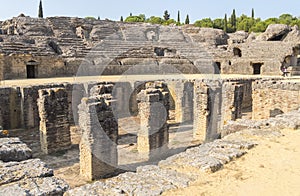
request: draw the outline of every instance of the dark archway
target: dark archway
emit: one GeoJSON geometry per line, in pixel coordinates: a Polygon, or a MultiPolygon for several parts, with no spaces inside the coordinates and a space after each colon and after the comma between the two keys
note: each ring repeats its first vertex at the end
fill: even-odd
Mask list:
{"type": "Polygon", "coordinates": [[[240,49],[235,47],[236,48],[233,48],[234,57],[235,56],[242,57],[242,53],[240,49]]]}
{"type": "Polygon", "coordinates": [[[252,64],[253,68],[253,75],[260,75],[261,73],[261,66],[264,64],[260,63],[254,63],[252,64]]]}
{"type": "Polygon", "coordinates": [[[221,63],[219,62],[215,62],[214,67],[214,74],[221,74],[221,63]]]}
{"type": "Polygon", "coordinates": [[[27,62],[26,66],[27,78],[36,78],[37,76],[37,67],[38,63],[36,61],[30,60],[32,61],[27,62]]]}

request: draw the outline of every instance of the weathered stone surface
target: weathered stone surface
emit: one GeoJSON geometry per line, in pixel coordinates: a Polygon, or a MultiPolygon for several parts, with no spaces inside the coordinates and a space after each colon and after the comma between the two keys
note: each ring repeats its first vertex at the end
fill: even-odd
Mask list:
{"type": "Polygon", "coordinates": [[[68,191],[65,195],[74,195],[83,193],[89,195],[152,195],[159,195],[168,190],[171,189],[187,187],[190,181],[195,179],[189,176],[172,170],[166,169],[162,169],[157,166],[151,165],[146,166],[138,167],[136,173],[131,172],[127,172],[119,175],[104,182],[97,182],[90,185],[85,185],[68,191]]]}
{"type": "Polygon", "coordinates": [[[202,42],[207,43],[213,45],[222,45],[227,44],[228,35],[223,31],[218,29],[208,28],[202,28],[194,27],[189,25],[184,27],[184,32],[188,33],[195,42],[202,42]]]}
{"type": "MultiPolygon", "coordinates": [[[[259,135],[261,136],[266,135],[267,138],[269,133],[269,132],[264,130],[267,129],[271,129],[275,131],[277,131],[281,129],[299,129],[300,125],[300,110],[296,110],[285,114],[280,114],[274,117],[268,119],[262,120],[238,119],[240,120],[236,121],[229,121],[226,123],[228,124],[223,127],[222,133],[223,137],[225,135],[243,130],[247,130],[251,132],[255,135],[259,135]]],[[[279,134],[274,134],[277,135],[282,135],[278,132],[275,132],[279,134]]]]}
{"type": "Polygon", "coordinates": [[[64,194],[69,188],[68,184],[66,184],[63,180],[53,177],[46,177],[44,178],[33,178],[23,179],[17,182],[1,186],[0,187],[0,195],[13,196],[19,195],[34,196],[47,196],[56,195],[60,196],[64,194]]]}
{"type": "Polygon", "coordinates": [[[20,162],[16,162],[0,163],[0,185],[7,184],[13,182],[14,182],[27,178],[44,177],[53,176],[53,170],[47,168],[45,164],[38,159],[31,159],[24,161],[20,162]]]}
{"type": "Polygon", "coordinates": [[[257,40],[266,41],[282,41],[285,37],[291,30],[291,29],[288,25],[282,24],[271,24],[267,27],[266,31],[257,37],[257,40]]]}
{"type": "Polygon", "coordinates": [[[14,161],[21,161],[26,160],[32,157],[32,153],[31,149],[29,149],[27,145],[22,142],[21,142],[19,138],[0,138],[0,160],[5,162],[14,161]]]}
{"type": "Polygon", "coordinates": [[[228,42],[231,43],[243,43],[248,39],[249,33],[248,33],[244,31],[237,31],[237,32],[229,34],[228,35],[229,37],[228,42]]]}
{"type": "Polygon", "coordinates": [[[298,43],[300,42],[300,31],[298,26],[296,25],[292,27],[291,30],[284,39],[283,41],[287,42],[291,42],[298,43]]]}
{"type": "Polygon", "coordinates": [[[237,140],[238,141],[222,140],[217,140],[217,141],[201,145],[201,146],[189,149],[185,152],[172,156],[163,161],[160,161],[159,165],[162,167],[168,167],[175,168],[179,166],[192,167],[199,169],[206,172],[214,172],[220,169],[225,164],[232,160],[241,156],[245,154],[247,149],[254,147],[254,143],[241,141],[237,140]]]}

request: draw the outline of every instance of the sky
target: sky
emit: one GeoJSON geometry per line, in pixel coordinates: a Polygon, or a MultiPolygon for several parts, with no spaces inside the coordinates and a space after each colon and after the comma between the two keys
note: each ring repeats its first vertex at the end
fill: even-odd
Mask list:
{"type": "MultiPolygon", "coordinates": [[[[209,17],[213,19],[218,18],[224,18],[225,12],[229,16],[235,8],[237,16],[244,14],[251,16],[251,11],[253,7],[255,11],[255,17],[259,17],[265,19],[272,17],[278,17],[284,13],[288,13],[298,17],[300,17],[300,0],[205,0],[207,1],[199,0],[104,0],[42,0],[43,3],[44,17],[57,16],[64,16],[81,17],[92,16],[96,18],[99,16],[102,19],[120,20],[121,15],[125,18],[131,13],[134,15],[145,14],[147,18],[151,16],[158,16],[162,17],[165,10],[167,9],[173,19],[177,20],[177,12],[180,11],[181,21],[183,22],[188,13],[191,22],[195,22],[196,20],[209,17]]],[[[1,4],[0,9],[0,20],[2,21],[17,16],[21,13],[25,14],[26,16],[37,17],[39,0],[0,0],[1,4]]]]}

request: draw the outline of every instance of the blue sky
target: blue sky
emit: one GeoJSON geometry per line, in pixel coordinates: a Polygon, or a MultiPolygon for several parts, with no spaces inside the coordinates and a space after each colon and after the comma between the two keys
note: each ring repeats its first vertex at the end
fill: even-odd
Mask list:
{"type": "MultiPolygon", "coordinates": [[[[164,10],[168,10],[171,15],[171,18],[177,19],[177,11],[180,10],[181,16],[181,21],[184,21],[186,14],[189,14],[190,20],[193,22],[198,19],[207,17],[216,18],[223,18],[225,13],[230,15],[234,7],[238,16],[243,13],[251,16],[251,9],[254,8],[255,12],[255,16],[264,19],[271,17],[277,17],[283,13],[289,13],[298,17],[300,16],[300,0],[209,0],[205,1],[201,0],[104,0],[106,1],[98,0],[43,0],[44,16],[74,16],[81,17],[92,16],[97,17],[98,15],[102,19],[108,18],[114,20],[119,20],[121,15],[125,18],[131,13],[137,15],[142,13],[149,17],[153,15],[162,17],[164,10]]],[[[34,17],[36,17],[38,8],[39,0],[0,0],[2,2],[0,8],[0,19],[1,21],[17,16],[21,13],[34,17]]]]}

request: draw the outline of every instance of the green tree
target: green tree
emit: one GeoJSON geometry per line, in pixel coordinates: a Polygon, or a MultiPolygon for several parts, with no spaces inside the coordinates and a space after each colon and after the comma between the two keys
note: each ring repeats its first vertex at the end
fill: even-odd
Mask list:
{"type": "Polygon", "coordinates": [[[227,14],[225,14],[224,20],[224,24],[223,28],[224,32],[228,33],[227,32],[227,29],[228,31],[227,26],[228,26],[227,21],[227,14]]]}
{"type": "Polygon", "coordinates": [[[120,19],[121,22],[123,22],[123,16],[121,16],[120,19]]]}
{"type": "Polygon", "coordinates": [[[278,18],[276,18],[272,17],[274,18],[269,18],[265,20],[265,22],[267,26],[271,24],[279,24],[280,23],[278,18]]]}
{"type": "Polygon", "coordinates": [[[293,21],[295,19],[292,15],[288,14],[283,14],[279,16],[279,23],[284,24],[290,25],[293,21]]]}
{"type": "Polygon", "coordinates": [[[125,20],[125,22],[145,22],[146,18],[145,20],[145,15],[143,14],[141,14],[137,16],[128,16],[125,20]]]}
{"type": "Polygon", "coordinates": [[[177,23],[174,19],[170,19],[168,20],[163,22],[163,25],[178,24],[177,23]]]}
{"type": "Polygon", "coordinates": [[[195,26],[200,27],[207,27],[212,28],[213,27],[213,23],[211,19],[209,18],[205,18],[201,20],[197,20],[194,24],[195,26]]]}
{"type": "Polygon", "coordinates": [[[253,20],[255,17],[254,8],[252,8],[251,17],[253,20]]]}
{"type": "Polygon", "coordinates": [[[163,24],[165,22],[164,19],[163,19],[160,17],[152,16],[145,21],[152,24],[163,24]]]}
{"type": "Polygon", "coordinates": [[[85,19],[90,20],[96,20],[96,18],[91,16],[87,16],[86,18],[85,16],[85,19]]]}
{"type": "Polygon", "coordinates": [[[290,25],[293,26],[298,25],[296,26],[300,27],[300,19],[295,18],[291,23],[290,25]]]}
{"type": "Polygon", "coordinates": [[[166,9],[164,12],[164,13],[163,17],[165,21],[168,21],[170,19],[170,15],[166,9]]]}
{"type": "Polygon", "coordinates": [[[190,22],[188,13],[185,20],[185,24],[189,24],[190,22]]]}
{"type": "Polygon", "coordinates": [[[239,22],[237,26],[237,30],[242,30],[248,32],[250,31],[251,27],[255,25],[255,20],[254,20],[250,17],[248,17],[244,15],[240,21],[239,19],[239,22]]]}
{"type": "Polygon", "coordinates": [[[178,9],[177,22],[179,25],[180,23],[180,11],[178,9]]]}
{"type": "Polygon", "coordinates": [[[258,21],[260,22],[256,22],[255,25],[252,26],[249,31],[252,32],[264,32],[266,30],[267,26],[265,22],[263,21],[258,21]]]}
{"type": "Polygon", "coordinates": [[[132,16],[132,13],[130,13],[130,16],[132,16]]]}
{"type": "Polygon", "coordinates": [[[43,18],[43,13],[42,0],[40,0],[39,6],[38,15],[39,18],[43,18]]]}
{"type": "Polygon", "coordinates": [[[97,20],[100,20],[100,16],[98,16],[97,20]]]}
{"type": "Polygon", "coordinates": [[[232,26],[234,32],[235,31],[236,31],[237,26],[236,15],[235,10],[234,8],[230,19],[231,28],[232,26]]]}
{"type": "Polygon", "coordinates": [[[223,29],[224,25],[223,23],[224,23],[223,19],[217,18],[218,19],[214,19],[213,22],[213,28],[222,29],[223,29]]]}

